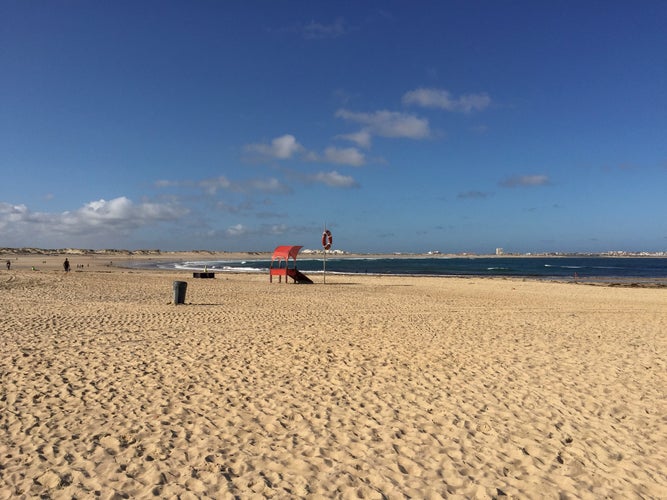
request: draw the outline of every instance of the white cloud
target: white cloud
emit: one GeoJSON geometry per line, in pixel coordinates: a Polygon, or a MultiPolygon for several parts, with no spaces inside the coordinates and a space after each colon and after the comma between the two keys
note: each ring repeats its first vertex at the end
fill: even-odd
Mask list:
{"type": "Polygon", "coordinates": [[[506,179],[500,182],[500,185],[504,187],[520,187],[525,186],[529,187],[534,186],[539,186],[546,185],[550,184],[550,179],[545,175],[526,175],[524,176],[513,176],[506,179]]]}
{"type": "Polygon", "coordinates": [[[462,192],[457,195],[457,198],[462,199],[483,199],[487,198],[492,195],[491,194],[487,192],[472,190],[473,191],[462,192]]]}
{"type": "Polygon", "coordinates": [[[161,180],[158,180],[154,182],[155,187],[160,188],[165,188],[177,186],[180,184],[176,181],[164,180],[165,179],[161,180]]]}
{"type": "Polygon", "coordinates": [[[343,188],[356,187],[358,186],[355,180],[350,176],[345,176],[340,174],[336,171],[329,172],[320,172],[310,177],[315,182],[322,183],[328,186],[332,187],[343,188]]]}
{"type": "Polygon", "coordinates": [[[337,18],[332,24],[323,24],[313,21],[312,21],[303,28],[303,36],[307,39],[313,39],[336,38],[345,34],[349,31],[347,25],[343,18],[337,18]]]}
{"type": "Polygon", "coordinates": [[[248,212],[254,210],[254,205],[247,200],[237,204],[233,205],[225,201],[221,200],[216,203],[215,205],[218,210],[232,214],[235,214],[243,212],[248,212]]]}
{"type": "Polygon", "coordinates": [[[134,230],[158,222],[178,220],[187,215],[188,210],[175,203],[134,203],[126,197],[119,197],[107,201],[103,199],[89,202],[77,210],[59,213],[31,212],[25,204],[16,206],[0,202],[0,226],[6,241],[15,246],[25,246],[44,245],[48,247],[63,246],[74,246],[79,241],[98,243],[105,241],[109,242],[120,236],[126,235],[134,230]]]}
{"type": "Polygon", "coordinates": [[[308,151],[303,154],[303,155],[302,159],[307,162],[316,162],[320,161],[320,156],[319,158],[318,154],[313,151],[308,151]]]}
{"type": "Polygon", "coordinates": [[[226,234],[229,236],[233,237],[242,236],[248,233],[249,232],[247,228],[243,225],[241,224],[237,224],[235,225],[230,227],[226,230],[226,234]]]}
{"type": "Polygon", "coordinates": [[[269,234],[274,235],[281,235],[287,233],[291,228],[285,224],[263,224],[258,227],[249,227],[239,223],[229,227],[223,232],[226,236],[234,238],[269,234]]]}
{"type": "Polygon", "coordinates": [[[223,189],[227,190],[232,188],[232,183],[224,176],[220,176],[216,178],[203,180],[198,183],[199,187],[203,189],[207,194],[211,195],[215,195],[219,189],[223,189]]]}
{"type": "MultiPolygon", "coordinates": [[[[280,193],[287,193],[292,191],[289,186],[284,184],[275,178],[259,178],[255,179],[251,179],[239,182],[229,182],[222,187],[228,191],[239,193],[263,192],[280,193]]],[[[200,184],[203,186],[209,181],[202,181],[200,184]]],[[[215,194],[215,192],[206,191],[210,194],[215,194]]]]}
{"type": "Polygon", "coordinates": [[[146,223],[161,220],[169,220],[177,218],[182,212],[173,206],[164,204],[148,203],[135,204],[129,199],[124,196],[107,201],[103,199],[90,202],[74,212],[64,212],[61,217],[63,223],[90,228],[102,225],[106,227],[113,226],[125,229],[140,226],[146,223]]]}
{"type": "Polygon", "coordinates": [[[466,94],[462,95],[458,98],[453,98],[449,91],[442,89],[436,89],[421,88],[407,92],[402,98],[402,102],[408,105],[413,104],[428,108],[436,108],[449,111],[469,113],[473,111],[480,111],[491,105],[491,99],[486,93],[472,94],[466,94]]]}
{"type": "Polygon", "coordinates": [[[0,215],[4,217],[8,217],[19,216],[24,213],[29,212],[27,206],[23,204],[19,205],[12,205],[4,202],[0,202],[0,215]]]}
{"type": "Polygon", "coordinates": [[[270,226],[268,232],[271,234],[278,235],[286,233],[288,230],[288,226],[284,224],[276,224],[278,225],[274,225],[270,226]]]}
{"type": "Polygon", "coordinates": [[[289,187],[278,180],[274,178],[263,178],[246,180],[241,182],[230,181],[226,176],[222,175],[217,177],[195,181],[184,181],[180,182],[174,181],[158,181],[155,187],[197,187],[203,190],[207,195],[212,196],[216,195],[221,190],[244,193],[255,191],[281,193],[286,193],[291,191],[289,187]]]}
{"type": "Polygon", "coordinates": [[[361,130],[355,133],[338,135],[337,138],[348,140],[355,143],[360,147],[368,149],[371,145],[371,140],[372,136],[368,130],[361,130]]]}
{"type": "Polygon", "coordinates": [[[418,117],[414,115],[405,113],[383,110],[370,113],[353,112],[345,109],[341,109],[336,112],[335,116],[343,119],[361,124],[365,126],[362,132],[379,136],[393,138],[402,138],[421,139],[428,138],[431,134],[428,119],[418,117]]]}
{"type": "Polygon", "coordinates": [[[249,144],[245,146],[245,150],[250,153],[259,155],[266,158],[285,159],[290,159],[296,154],[304,151],[303,146],[298,143],[293,135],[287,134],[273,139],[270,144],[263,143],[249,144]]]}
{"type": "Polygon", "coordinates": [[[365,155],[356,148],[353,147],[349,148],[341,148],[329,147],[325,149],[324,156],[326,160],[332,163],[354,166],[361,166],[365,164],[365,155]]]}
{"type": "Polygon", "coordinates": [[[302,161],[315,163],[316,162],[325,162],[358,167],[364,165],[366,162],[365,154],[360,151],[355,147],[343,148],[339,148],[331,146],[326,148],[322,154],[320,154],[314,151],[305,151],[301,157],[302,161]]]}
{"type": "Polygon", "coordinates": [[[241,185],[241,190],[246,191],[250,190],[257,191],[279,193],[286,193],[291,191],[289,187],[275,178],[269,178],[267,179],[257,179],[251,180],[241,185]]]}

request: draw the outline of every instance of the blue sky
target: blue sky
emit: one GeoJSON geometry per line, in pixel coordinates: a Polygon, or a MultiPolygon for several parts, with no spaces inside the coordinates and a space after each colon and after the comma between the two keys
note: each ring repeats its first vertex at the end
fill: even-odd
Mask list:
{"type": "Polygon", "coordinates": [[[513,252],[634,250],[667,251],[667,2],[565,1],[412,2],[382,1],[319,2],[113,1],[0,1],[0,247],[93,248],[254,251],[291,243],[318,249],[324,223],[334,233],[334,248],[358,252],[493,252],[497,246],[513,252]]]}

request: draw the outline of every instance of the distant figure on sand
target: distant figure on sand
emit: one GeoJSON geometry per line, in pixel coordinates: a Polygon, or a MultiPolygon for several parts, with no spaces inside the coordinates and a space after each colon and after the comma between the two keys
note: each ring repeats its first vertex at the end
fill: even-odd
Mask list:
{"type": "Polygon", "coordinates": [[[66,258],[63,264],[63,265],[65,272],[69,272],[70,268],[70,264],[68,260],[68,258],[66,258]]]}
{"type": "Polygon", "coordinates": [[[9,260],[7,260],[6,263],[7,270],[10,270],[11,266],[11,261],[9,260]]]}

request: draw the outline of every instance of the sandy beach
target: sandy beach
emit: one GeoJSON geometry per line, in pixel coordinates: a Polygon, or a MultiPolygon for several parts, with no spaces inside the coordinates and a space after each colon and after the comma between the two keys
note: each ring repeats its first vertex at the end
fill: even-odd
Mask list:
{"type": "Polygon", "coordinates": [[[0,499],[23,498],[454,498],[667,498],[667,289],[598,286],[513,279],[341,276],[314,277],[315,285],[270,284],[267,274],[218,274],[215,279],[199,280],[184,272],[120,268],[120,257],[70,256],[71,273],[62,272],[62,255],[12,256],[12,270],[0,270],[1,345],[0,430],[0,499]],[[188,282],[185,305],[173,305],[173,281],[188,282]]]}

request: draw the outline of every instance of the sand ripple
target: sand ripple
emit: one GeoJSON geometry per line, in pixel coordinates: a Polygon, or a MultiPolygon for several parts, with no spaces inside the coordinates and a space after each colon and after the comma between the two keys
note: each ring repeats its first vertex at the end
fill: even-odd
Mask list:
{"type": "Polygon", "coordinates": [[[667,497],[667,296],[663,290],[620,289],[502,280],[368,278],[335,277],[325,286],[270,285],[264,276],[234,276],[207,281],[190,280],[185,306],[170,305],[172,281],[180,276],[155,272],[75,273],[3,273],[0,282],[3,356],[0,360],[0,498],[22,498],[249,497],[433,498],[545,497],[667,497]]]}

